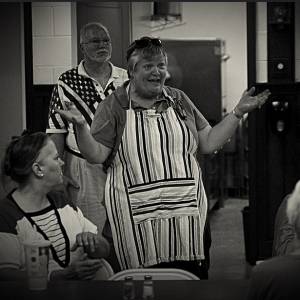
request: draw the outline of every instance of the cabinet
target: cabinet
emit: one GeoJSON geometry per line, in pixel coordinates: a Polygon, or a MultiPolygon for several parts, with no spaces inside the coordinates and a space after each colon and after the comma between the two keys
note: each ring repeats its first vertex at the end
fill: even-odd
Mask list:
{"type": "Polygon", "coordinates": [[[195,105],[212,125],[218,122],[222,119],[224,111],[226,111],[226,65],[225,42],[220,39],[210,38],[212,39],[188,39],[166,39],[162,41],[168,53],[168,70],[170,74],[170,78],[166,82],[166,84],[183,90],[189,97],[195,105]]]}
{"type": "MultiPolygon", "coordinates": [[[[225,53],[225,42],[220,39],[210,38],[212,39],[170,39],[162,40],[168,54],[168,70],[170,74],[170,78],[166,81],[166,84],[180,89],[185,92],[208,121],[213,125],[220,121],[226,111],[226,61],[228,57],[225,53]]],[[[202,155],[198,152],[198,159],[202,168],[203,174],[203,179],[210,206],[211,208],[215,203],[222,205],[224,190],[224,158],[223,151],[209,155],[202,155]]]]}

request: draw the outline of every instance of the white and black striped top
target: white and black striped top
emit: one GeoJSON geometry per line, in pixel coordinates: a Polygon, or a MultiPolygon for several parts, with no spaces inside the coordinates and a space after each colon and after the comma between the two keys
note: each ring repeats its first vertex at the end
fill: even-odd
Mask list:
{"type": "Polygon", "coordinates": [[[38,237],[50,241],[49,274],[54,270],[59,270],[67,267],[70,263],[73,256],[76,257],[76,251],[71,253],[70,249],[75,245],[77,235],[83,232],[91,232],[97,234],[97,227],[84,217],[80,209],[67,199],[63,192],[50,192],[47,196],[49,204],[46,208],[33,212],[26,212],[18,205],[13,196],[14,190],[0,203],[0,269],[10,266],[21,269],[25,267],[25,263],[22,243],[34,237],[38,237]]]}
{"type": "Polygon", "coordinates": [[[66,265],[66,235],[63,226],[58,218],[59,218],[54,208],[50,204],[50,206],[40,211],[33,214],[27,214],[41,230],[45,235],[50,242],[54,251],[53,255],[62,265],[66,265]]]}

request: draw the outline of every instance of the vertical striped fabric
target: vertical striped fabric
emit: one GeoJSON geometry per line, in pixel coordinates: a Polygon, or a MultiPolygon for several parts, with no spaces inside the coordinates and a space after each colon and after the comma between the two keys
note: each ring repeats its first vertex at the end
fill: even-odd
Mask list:
{"type": "Polygon", "coordinates": [[[199,260],[204,258],[203,241],[203,233],[207,207],[207,201],[201,178],[201,171],[195,156],[197,145],[191,132],[170,106],[165,112],[150,115],[148,110],[139,111],[127,110],[127,121],[119,149],[112,166],[109,170],[106,186],[106,206],[114,240],[115,248],[122,269],[144,267],[164,262],[168,262],[176,260],[199,260]]]}

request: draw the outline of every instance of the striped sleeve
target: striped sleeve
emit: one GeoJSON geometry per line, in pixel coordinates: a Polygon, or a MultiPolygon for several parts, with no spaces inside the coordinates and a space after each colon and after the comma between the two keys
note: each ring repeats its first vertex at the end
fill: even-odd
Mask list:
{"type": "Polygon", "coordinates": [[[63,92],[59,84],[59,82],[56,86],[55,84],[52,94],[49,107],[48,122],[46,132],[49,133],[62,133],[67,132],[67,125],[68,127],[67,121],[63,120],[61,116],[57,113],[56,114],[55,109],[63,109],[62,101],[61,100],[63,97],[63,92]]]}

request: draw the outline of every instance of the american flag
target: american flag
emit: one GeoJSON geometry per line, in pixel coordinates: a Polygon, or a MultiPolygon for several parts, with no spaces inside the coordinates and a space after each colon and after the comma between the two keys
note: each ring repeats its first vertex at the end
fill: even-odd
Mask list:
{"type": "Polygon", "coordinates": [[[115,90],[115,87],[112,81],[108,86],[107,86],[102,97],[97,91],[94,85],[93,80],[87,77],[78,74],[78,67],[77,67],[62,74],[59,79],[58,84],[54,87],[50,103],[48,128],[52,128],[61,129],[67,127],[67,123],[61,118],[59,114],[55,112],[55,108],[59,109],[63,109],[62,99],[60,98],[60,94],[58,88],[63,93],[65,98],[74,103],[77,108],[82,114],[90,126],[97,107],[99,103],[115,90]]]}

